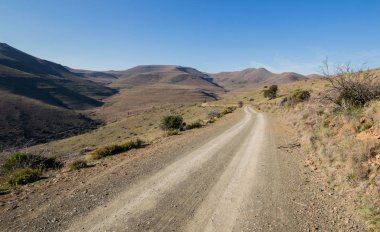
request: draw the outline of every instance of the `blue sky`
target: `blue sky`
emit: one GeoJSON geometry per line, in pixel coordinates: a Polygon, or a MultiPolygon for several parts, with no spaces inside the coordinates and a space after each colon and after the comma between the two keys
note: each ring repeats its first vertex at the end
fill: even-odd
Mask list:
{"type": "Polygon", "coordinates": [[[307,74],[317,72],[322,61],[326,56],[335,63],[349,62],[358,66],[365,62],[368,67],[380,67],[380,1],[376,0],[259,0],[212,1],[202,0],[126,0],[122,1],[112,0],[0,0],[0,41],[36,56],[72,67],[96,70],[122,70],[141,64],[174,64],[194,67],[202,71],[211,72],[238,70],[250,67],[265,67],[275,72],[294,71],[307,74]]]}

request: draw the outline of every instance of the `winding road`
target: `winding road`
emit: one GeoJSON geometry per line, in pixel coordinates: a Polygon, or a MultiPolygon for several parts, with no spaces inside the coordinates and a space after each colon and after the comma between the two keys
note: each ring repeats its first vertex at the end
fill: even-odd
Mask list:
{"type": "Polygon", "coordinates": [[[262,154],[264,144],[266,137],[266,121],[264,116],[247,107],[245,111],[246,115],[241,121],[204,145],[187,154],[181,159],[173,163],[141,183],[137,183],[118,197],[106,208],[100,207],[73,225],[68,231],[107,231],[138,230],[139,221],[150,220],[149,228],[155,231],[166,231],[178,214],[185,212],[196,205],[195,216],[190,220],[184,217],[188,222],[184,228],[188,231],[231,231],[236,225],[237,219],[245,214],[242,206],[249,200],[255,177],[255,169],[258,157],[262,154]],[[168,199],[175,200],[176,204],[173,210],[166,210],[167,204],[161,204],[168,199]],[[201,199],[195,198],[198,192],[207,190],[201,199]],[[176,194],[184,192],[183,196],[176,194]]]}

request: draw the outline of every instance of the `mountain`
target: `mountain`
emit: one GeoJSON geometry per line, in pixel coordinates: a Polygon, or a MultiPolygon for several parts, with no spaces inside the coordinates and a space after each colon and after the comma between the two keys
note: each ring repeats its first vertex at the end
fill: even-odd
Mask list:
{"type": "Polygon", "coordinates": [[[91,80],[97,81],[100,79],[103,80],[108,80],[117,79],[118,77],[112,74],[108,71],[102,72],[104,71],[95,71],[78,69],[74,69],[67,67],[68,71],[69,70],[76,75],[80,77],[92,79],[91,80]],[[97,78],[98,80],[96,80],[97,78]]]}
{"type": "Polygon", "coordinates": [[[90,130],[98,126],[102,122],[108,123],[123,119],[131,113],[165,105],[197,103],[219,99],[226,91],[225,87],[232,90],[244,88],[250,88],[262,85],[278,84],[307,79],[304,75],[293,73],[274,74],[264,69],[248,69],[236,72],[224,72],[216,74],[208,74],[197,70],[193,68],[174,65],[142,65],[123,71],[97,71],[74,69],[49,61],[38,58],[16,49],[4,43],[0,43],[0,149],[15,146],[38,143],[68,136],[90,130]]]}
{"type": "Polygon", "coordinates": [[[0,118],[0,152],[4,149],[15,148],[22,146],[32,145],[81,133],[97,127],[99,123],[85,116],[74,111],[54,106],[29,98],[17,95],[1,90],[0,91],[0,107],[1,111],[0,118]]]}
{"type": "Polygon", "coordinates": [[[210,76],[193,68],[171,65],[142,65],[123,71],[112,71],[106,72],[117,77],[119,79],[114,79],[109,86],[119,90],[119,94],[106,99],[106,103],[102,110],[97,110],[97,115],[107,121],[113,121],[124,117],[127,112],[137,111],[144,109],[148,109],[155,106],[165,104],[178,104],[195,103],[219,99],[220,94],[225,93],[225,89],[214,82],[210,76]]]}
{"type": "Polygon", "coordinates": [[[61,65],[34,57],[16,49],[4,43],[0,43],[0,107],[1,111],[0,118],[0,149],[30,145],[85,132],[96,127],[99,123],[77,112],[76,110],[88,109],[103,105],[102,99],[116,93],[117,91],[102,84],[91,81],[61,65]]]}
{"type": "Polygon", "coordinates": [[[251,68],[240,71],[228,72],[223,72],[214,74],[210,74],[214,82],[220,85],[225,87],[226,89],[233,90],[245,88],[252,88],[265,85],[278,84],[282,84],[302,80],[306,80],[309,78],[303,75],[291,72],[287,72],[279,74],[273,73],[263,68],[251,68]]]}
{"type": "Polygon", "coordinates": [[[0,43],[0,105],[1,109],[0,122],[0,149],[22,146],[26,144],[30,145],[64,137],[90,130],[100,124],[97,119],[108,122],[104,115],[120,115],[120,119],[132,111],[144,109],[164,104],[173,104],[194,103],[206,100],[213,100],[218,98],[218,94],[225,91],[222,87],[214,83],[208,75],[192,68],[178,66],[160,65],[152,65],[140,66],[124,71],[97,71],[74,69],[49,61],[38,58],[23,52],[4,43],[0,43]],[[82,113],[95,113],[90,117],[82,113]]]}
{"type": "Polygon", "coordinates": [[[170,65],[142,65],[123,71],[115,71],[111,72],[113,75],[118,76],[119,80],[115,81],[113,86],[124,87],[128,88],[133,87],[144,85],[167,85],[186,86],[186,88],[202,89],[211,91],[212,90],[217,92],[224,91],[222,87],[213,82],[211,77],[207,74],[199,71],[193,68],[187,67],[178,66],[170,65]]]}
{"type": "Polygon", "coordinates": [[[67,68],[61,65],[48,61],[37,58],[16,49],[4,43],[0,43],[0,89],[19,95],[34,99],[52,105],[70,109],[85,109],[103,105],[101,100],[117,92],[117,91],[102,84],[84,78],[79,74],[72,72],[67,68]]]}

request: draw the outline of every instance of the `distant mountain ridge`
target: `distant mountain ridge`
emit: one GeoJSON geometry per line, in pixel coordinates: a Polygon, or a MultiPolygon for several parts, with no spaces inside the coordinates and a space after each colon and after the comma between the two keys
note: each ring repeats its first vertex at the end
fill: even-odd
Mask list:
{"type": "Polygon", "coordinates": [[[137,86],[145,84],[153,85],[157,84],[180,85],[185,85],[189,87],[191,86],[195,88],[204,89],[208,89],[218,91],[224,91],[223,87],[219,86],[218,84],[214,83],[212,78],[207,74],[190,67],[186,67],[173,65],[142,65],[123,71],[114,71],[108,72],[118,77],[119,80],[116,80],[114,83],[119,86],[137,86]]]}
{"type": "Polygon", "coordinates": [[[304,75],[292,72],[286,72],[278,74],[271,72],[264,68],[249,68],[241,71],[223,72],[212,74],[210,74],[214,81],[220,85],[225,87],[226,89],[233,90],[245,88],[249,88],[256,87],[264,85],[278,84],[282,84],[291,82],[295,81],[306,80],[310,78],[304,75]]]}
{"type": "Polygon", "coordinates": [[[0,149],[8,147],[43,142],[68,136],[90,130],[105,122],[121,119],[133,112],[163,104],[185,104],[216,100],[228,90],[235,90],[257,87],[263,85],[278,84],[307,79],[308,77],[295,73],[289,73],[275,74],[265,69],[247,69],[235,72],[223,72],[215,74],[208,74],[193,68],[175,65],[141,65],[122,71],[96,71],[75,69],[35,57],[10,46],[4,43],[0,43],[0,105],[1,109],[0,120],[0,149]]]}

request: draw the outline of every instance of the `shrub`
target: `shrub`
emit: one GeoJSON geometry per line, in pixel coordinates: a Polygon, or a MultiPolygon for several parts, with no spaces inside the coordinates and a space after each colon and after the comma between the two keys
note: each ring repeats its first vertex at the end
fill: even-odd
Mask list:
{"type": "Polygon", "coordinates": [[[327,61],[325,61],[323,70],[324,77],[329,81],[331,85],[330,89],[326,91],[325,99],[326,99],[342,108],[361,107],[365,106],[366,104],[375,99],[380,99],[380,84],[378,79],[376,75],[368,70],[364,71],[361,69],[355,70],[348,65],[338,66],[333,74],[329,73],[329,65],[327,61]]]}
{"type": "Polygon", "coordinates": [[[238,103],[238,107],[241,108],[242,108],[244,104],[243,101],[239,101],[238,103]]]}
{"type": "Polygon", "coordinates": [[[170,130],[166,132],[166,136],[170,136],[179,135],[180,133],[181,132],[177,129],[178,130],[170,130]]]}
{"type": "Polygon", "coordinates": [[[209,118],[215,118],[215,117],[219,118],[220,116],[220,112],[213,110],[214,111],[209,111],[207,115],[208,115],[209,118]]]}
{"type": "Polygon", "coordinates": [[[215,123],[216,122],[215,118],[211,118],[206,122],[210,124],[212,123],[215,123]]]}
{"type": "Polygon", "coordinates": [[[273,99],[277,97],[278,86],[276,85],[271,85],[269,88],[264,90],[263,93],[264,97],[269,99],[273,99]]]}
{"type": "Polygon", "coordinates": [[[69,165],[69,170],[72,171],[81,169],[89,167],[89,166],[85,160],[77,160],[75,161],[69,165]]]}
{"type": "Polygon", "coordinates": [[[37,181],[41,179],[41,171],[39,170],[28,168],[20,168],[13,171],[13,172],[8,175],[7,180],[8,184],[15,186],[18,185],[23,185],[37,181]]]}
{"type": "Polygon", "coordinates": [[[114,144],[103,147],[98,149],[94,151],[91,155],[93,159],[100,159],[105,157],[110,156],[136,148],[141,148],[143,145],[144,144],[142,140],[136,139],[138,140],[133,140],[125,142],[121,144],[114,144]]]}
{"type": "Polygon", "coordinates": [[[222,117],[227,114],[234,112],[236,109],[236,107],[227,107],[226,109],[219,113],[218,118],[222,117]]]}
{"type": "Polygon", "coordinates": [[[185,130],[188,130],[196,128],[200,128],[204,125],[203,124],[200,120],[197,121],[192,123],[185,126],[185,130]]]}
{"type": "Polygon", "coordinates": [[[296,104],[301,102],[308,101],[310,98],[310,92],[306,90],[298,89],[291,93],[286,97],[282,99],[281,104],[282,105],[292,106],[296,104]]]}
{"type": "Polygon", "coordinates": [[[27,153],[15,153],[9,157],[4,163],[1,168],[4,173],[9,173],[17,169],[24,169],[28,168],[33,169],[38,169],[42,171],[51,169],[55,169],[60,168],[64,165],[62,163],[57,161],[53,158],[48,158],[38,155],[31,154],[27,153]]]}
{"type": "Polygon", "coordinates": [[[361,124],[360,125],[356,127],[356,131],[358,132],[362,132],[367,130],[371,128],[373,126],[372,123],[368,122],[361,124]]]}
{"type": "Polygon", "coordinates": [[[170,115],[168,116],[164,116],[161,120],[160,128],[163,130],[171,130],[182,129],[183,124],[183,120],[182,116],[178,115],[170,115]]]}

